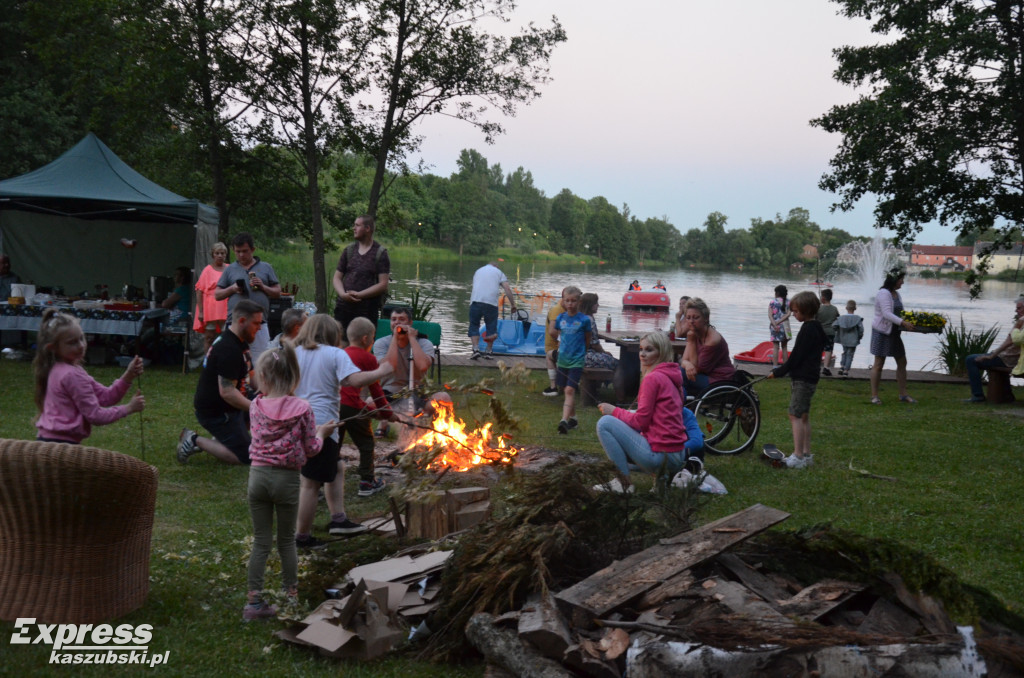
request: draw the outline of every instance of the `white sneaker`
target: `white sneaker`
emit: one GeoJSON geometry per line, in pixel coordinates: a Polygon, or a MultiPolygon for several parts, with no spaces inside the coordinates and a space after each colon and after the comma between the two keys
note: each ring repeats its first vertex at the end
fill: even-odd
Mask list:
{"type": "Polygon", "coordinates": [[[624,489],[621,482],[618,478],[614,478],[605,483],[593,486],[593,491],[604,492],[612,492],[620,494],[625,493],[634,493],[635,489],[633,485],[631,485],[624,489]]]}
{"type": "Polygon", "coordinates": [[[801,469],[809,467],[813,464],[813,455],[810,455],[801,457],[794,454],[792,454],[785,458],[785,464],[787,468],[801,469]]]}
{"type": "Polygon", "coordinates": [[[706,493],[720,495],[724,495],[728,493],[724,485],[717,478],[706,472],[699,486],[699,491],[706,493]]]}

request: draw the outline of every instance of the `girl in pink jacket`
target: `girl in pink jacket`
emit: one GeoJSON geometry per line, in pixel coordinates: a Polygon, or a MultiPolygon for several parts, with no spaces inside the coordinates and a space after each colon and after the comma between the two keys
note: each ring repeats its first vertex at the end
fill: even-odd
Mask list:
{"type": "Polygon", "coordinates": [[[33,362],[35,382],[35,402],[40,413],[36,421],[38,440],[78,444],[90,435],[93,425],[105,425],[144,409],[145,401],[141,393],[136,393],[126,405],[118,405],[129,389],[132,381],[143,373],[143,361],[137,356],[131,361],[123,375],[109,387],[105,387],[90,376],[81,365],[86,353],[87,345],[78,317],[50,308],[43,312],[37,339],[38,350],[33,362]]]}
{"type": "Polygon", "coordinates": [[[683,469],[693,454],[696,460],[690,473],[697,473],[700,469],[699,457],[702,456],[703,439],[694,417],[689,427],[684,421],[682,375],[679,365],[673,361],[673,348],[667,336],[661,332],[652,332],[641,338],[639,354],[642,374],[637,410],[629,411],[604,402],[597,405],[603,415],[597,424],[598,437],[608,457],[616,465],[616,478],[596,488],[618,492],[633,492],[629,468],[630,463],[637,465],[652,474],[670,478],[683,469]]]}
{"type": "Polygon", "coordinates": [[[250,411],[252,441],[249,452],[251,463],[248,485],[248,500],[254,531],[254,541],[248,565],[248,601],[243,610],[243,621],[276,617],[277,609],[263,600],[262,594],[266,563],[273,541],[273,527],[275,512],[277,519],[277,544],[282,567],[283,586],[289,599],[297,599],[297,559],[295,532],[299,501],[299,472],[307,458],[320,452],[324,440],[339,426],[335,419],[317,427],[310,404],[292,395],[300,380],[299,364],[294,349],[285,342],[281,347],[265,351],[256,364],[256,376],[262,392],[251,404],[250,411]]]}

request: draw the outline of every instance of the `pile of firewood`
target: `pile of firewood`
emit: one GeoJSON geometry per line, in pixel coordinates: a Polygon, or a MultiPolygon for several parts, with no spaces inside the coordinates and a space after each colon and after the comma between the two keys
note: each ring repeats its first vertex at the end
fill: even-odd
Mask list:
{"type": "Polygon", "coordinates": [[[465,629],[468,639],[489,661],[491,675],[644,677],[685,676],[1015,676],[1024,675],[1024,644],[1019,636],[987,622],[958,628],[937,599],[909,588],[895,571],[879,575],[869,584],[830,578],[804,584],[786,573],[769,571],[739,547],[747,540],[789,517],[786,513],[759,504],[733,515],[661,541],[657,545],[618,561],[556,594],[534,595],[522,609],[501,615],[475,614],[465,629]]]}

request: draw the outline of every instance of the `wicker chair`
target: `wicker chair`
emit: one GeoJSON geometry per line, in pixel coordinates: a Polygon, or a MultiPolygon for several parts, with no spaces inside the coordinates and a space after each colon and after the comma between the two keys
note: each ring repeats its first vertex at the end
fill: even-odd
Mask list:
{"type": "Polygon", "coordinates": [[[40,623],[93,623],[112,620],[142,606],[148,594],[150,549],[157,484],[157,469],[133,457],[101,449],[57,443],[0,439],[0,620],[33,617],[40,623]]]}

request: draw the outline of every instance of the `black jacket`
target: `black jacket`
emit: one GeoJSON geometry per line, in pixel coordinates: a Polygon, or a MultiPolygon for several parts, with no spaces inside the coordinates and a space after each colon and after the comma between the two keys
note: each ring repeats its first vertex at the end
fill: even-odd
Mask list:
{"type": "Polygon", "coordinates": [[[775,377],[790,375],[791,379],[815,383],[819,382],[823,348],[826,342],[826,335],[821,323],[816,320],[808,320],[802,324],[791,352],[786,362],[775,368],[772,372],[775,377]]]}

